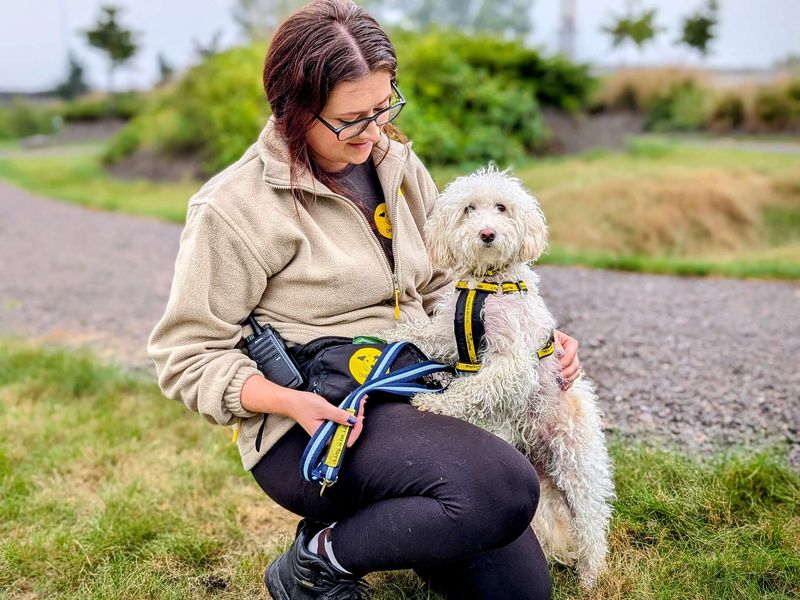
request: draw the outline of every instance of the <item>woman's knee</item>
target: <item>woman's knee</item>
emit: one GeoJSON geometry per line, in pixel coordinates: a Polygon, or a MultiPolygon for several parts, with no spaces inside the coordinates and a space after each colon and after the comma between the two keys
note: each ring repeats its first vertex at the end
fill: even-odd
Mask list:
{"type": "Polygon", "coordinates": [[[531,463],[514,447],[494,435],[490,439],[483,439],[477,447],[465,449],[465,454],[457,464],[457,472],[453,474],[454,486],[459,490],[461,512],[465,526],[476,528],[478,536],[497,545],[509,543],[518,537],[532,521],[539,500],[539,480],[531,463]]]}

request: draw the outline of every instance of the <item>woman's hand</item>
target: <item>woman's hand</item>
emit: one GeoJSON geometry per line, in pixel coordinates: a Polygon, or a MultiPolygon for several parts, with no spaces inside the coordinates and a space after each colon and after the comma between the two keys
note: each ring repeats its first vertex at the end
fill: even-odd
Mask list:
{"type": "Polygon", "coordinates": [[[560,362],[561,370],[562,390],[567,391],[580,374],[580,363],[577,355],[578,345],[578,341],[560,331],[556,330],[554,334],[556,346],[556,355],[560,362]]]}
{"type": "Polygon", "coordinates": [[[367,396],[363,396],[357,416],[353,416],[345,410],[330,403],[320,395],[310,392],[296,391],[288,401],[286,414],[300,424],[311,437],[326,420],[331,420],[337,423],[353,427],[348,440],[346,447],[350,448],[358,438],[363,428],[364,410],[367,396]]]}

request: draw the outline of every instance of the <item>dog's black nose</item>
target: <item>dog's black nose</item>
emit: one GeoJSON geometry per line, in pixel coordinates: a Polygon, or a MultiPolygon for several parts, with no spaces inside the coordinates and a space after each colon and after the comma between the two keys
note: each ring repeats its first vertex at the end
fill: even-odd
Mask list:
{"type": "Polygon", "coordinates": [[[484,243],[490,243],[494,240],[496,235],[494,231],[490,229],[484,229],[480,231],[479,235],[481,239],[484,243]]]}

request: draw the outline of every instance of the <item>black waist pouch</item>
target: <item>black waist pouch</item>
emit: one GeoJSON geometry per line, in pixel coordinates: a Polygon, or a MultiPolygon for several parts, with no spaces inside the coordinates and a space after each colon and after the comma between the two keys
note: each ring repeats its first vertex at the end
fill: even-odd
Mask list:
{"type": "MultiPolygon", "coordinates": [[[[335,405],[339,405],[352,391],[365,382],[373,367],[387,344],[378,338],[368,337],[353,338],[337,336],[325,336],[312,340],[305,344],[287,349],[289,354],[301,373],[305,383],[297,389],[316,393],[335,405]]],[[[410,342],[400,352],[393,363],[391,371],[429,360],[427,356],[410,342]]],[[[404,397],[377,392],[370,394],[370,401],[408,399],[404,397]]],[[[263,431],[267,418],[265,413],[255,441],[255,448],[259,452],[263,431]]],[[[440,390],[441,386],[436,380],[425,383],[432,390],[440,390]]]]}
{"type": "MultiPolygon", "coordinates": [[[[303,389],[320,395],[332,403],[338,405],[354,390],[364,382],[387,344],[378,338],[364,337],[351,338],[336,336],[325,336],[313,340],[301,346],[294,347],[289,350],[305,379],[306,383],[303,389]]],[[[415,346],[409,343],[401,350],[392,367],[395,370],[428,360],[427,356],[415,346]]]]}

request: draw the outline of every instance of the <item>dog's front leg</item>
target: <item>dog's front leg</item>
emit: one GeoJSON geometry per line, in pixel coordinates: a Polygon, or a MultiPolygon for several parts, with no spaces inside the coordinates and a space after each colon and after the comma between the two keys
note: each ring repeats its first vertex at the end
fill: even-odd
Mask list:
{"type": "Polygon", "coordinates": [[[377,336],[389,342],[408,341],[414,344],[431,359],[450,364],[455,362],[457,355],[457,348],[451,333],[452,324],[448,325],[443,319],[435,317],[431,319],[421,319],[399,323],[395,327],[379,332],[377,336]]]}
{"type": "Polygon", "coordinates": [[[457,417],[485,427],[498,435],[497,426],[506,431],[505,423],[510,424],[524,414],[527,400],[538,387],[538,378],[530,354],[520,347],[516,347],[503,354],[487,354],[479,371],[473,375],[464,375],[452,381],[446,390],[439,394],[421,393],[412,398],[411,403],[420,410],[457,417]]]}

